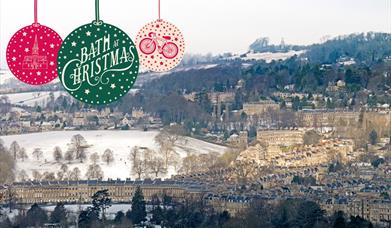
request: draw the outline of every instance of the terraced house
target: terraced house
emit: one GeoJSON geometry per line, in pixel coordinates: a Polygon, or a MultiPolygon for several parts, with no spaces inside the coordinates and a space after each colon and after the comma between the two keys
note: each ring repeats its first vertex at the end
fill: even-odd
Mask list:
{"type": "MultiPolygon", "coordinates": [[[[16,196],[17,203],[26,204],[31,204],[35,203],[46,204],[52,204],[60,202],[69,203],[90,203],[91,199],[90,197],[96,192],[100,190],[108,189],[113,202],[114,203],[123,203],[130,202],[133,194],[138,185],[140,186],[147,201],[151,200],[153,196],[157,196],[161,198],[165,195],[172,197],[174,201],[182,202],[187,199],[200,199],[204,193],[204,189],[202,185],[195,182],[191,182],[151,180],[135,181],[128,179],[126,180],[118,180],[98,181],[94,180],[76,181],[56,181],[32,182],[14,183],[11,187],[16,196]]],[[[6,195],[6,188],[2,188],[0,191],[0,195],[6,195]]],[[[5,196],[0,201],[5,201],[5,196]]]]}

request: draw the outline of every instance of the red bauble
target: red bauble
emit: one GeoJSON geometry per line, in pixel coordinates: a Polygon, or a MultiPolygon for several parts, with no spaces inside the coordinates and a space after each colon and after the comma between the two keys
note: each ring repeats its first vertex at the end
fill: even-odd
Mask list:
{"type": "Polygon", "coordinates": [[[12,73],[22,82],[33,85],[40,85],[48,83],[58,77],[57,70],[57,56],[62,43],[62,39],[55,31],[48,27],[38,24],[34,24],[29,26],[28,26],[21,29],[15,33],[9,42],[6,53],[6,57],[8,65],[12,73]]]}

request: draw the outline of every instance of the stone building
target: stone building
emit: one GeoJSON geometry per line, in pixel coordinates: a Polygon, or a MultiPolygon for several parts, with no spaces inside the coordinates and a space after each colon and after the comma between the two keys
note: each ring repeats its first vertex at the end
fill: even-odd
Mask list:
{"type": "Polygon", "coordinates": [[[321,207],[330,215],[338,211],[342,211],[349,216],[359,216],[374,223],[387,225],[386,221],[390,222],[391,218],[391,200],[367,199],[354,199],[354,200],[342,198],[343,199],[329,199],[325,201],[320,203],[321,207]]]}
{"type": "Polygon", "coordinates": [[[98,181],[94,180],[86,181],[56,181],[34,182],[14,183],[12,187],[13,191],[15,192],[18,203],[26,204],[41,203],[54,204],[59,202],[74,203],[90,203],[92,194],[100,190],[108,189],[113,202],[113,203],[130,202],[133,194],[137,186],[140,186],[147,201],[155,195],[159,197],[166,195],[171,196],[173,200],[181,202],[186,199],[201,197],[203,196],[204,190],[200,184],[180,181],[171,181],[151,180],[135,181],[129,180],[120,180],[98,181]]]}
{"type": "Polygon", "coordinates": [[[221,213],[225,211],[229,212],[230,216],[235,216],[240,215],[241,212],[244,212],[249,208],[251,200],[249,197],[242,196],[228,195],[219,195],[209,194],[205,199],[207,204],[211,206],[217,211],[221,213]]]}
{"type": "Polygon", "coordinates": [[[317,128],[321,127],[344,126],[349,126],[354,125],[354,126],[358,124],[360,116],[360,112],[344,111],[339,111],[317,110],[304,110],[297,112],[297,117],[298,123],[300,127],[313,127],[317,128]]]}
{"type": "Polygon", "coordinates": [[[279,104],[274,102],[275,101],[266,100],[268,101],[262,101],[251,103],[244,103],[243,106],[243,112],[250,116],[261,115],[262,115],[267,112],[272,111],[276,111],[276,112],[280,111],[280,106],[279,104]]]}
{"type": "Polygon", "coordinates": [[[216,104],[220,102],[223,103],[230,103],[234,102],[235,98],[235,93],[233,92],[211,92],[213,93],[208,93],[208,97],[212,104],[216,104]]]}
{"type": "Polygon", "coordinates": [[[235,93],[231,92],[211,92],[213,93],[208,93],[208,97],[211,102],[213,106],[212,118],[229,121],[230,107],[234,101],[235,97],[235,93]],[[224,118],[222,119],[222,114],[224,114],[224,118]]]}
{"type": "Polygon", "coordinates": [[[305,132],[300,130],[258,130],[257,133],[257,139],[262,145],[271,146],[286,146],[299,145],[303,144],[303,140],[305,132]]]}
{"type": "Polygon", "coordinates": [[[234,134],[230,136],[227,140],[229,144],[233,147],[237,148],[246,149],[248,145],[248,132],[246,131],[242,131],[238,133],[240,134],[234,134]]]}
{"type": "Polygon", "coordinates": [[[142,108],[133,108],[132,111],[132,118],[136,119],[140,119],[145,117],[145,114],[142,108]]]}
{"type": "Polygon", "coordinates": [[[391,112],[365,112],[363,116],[363,128],[367,130],[368,132],[372,130],[376,130],[379,136],[380,137],[391,135],[391,112]]]}
{"type": "Polygon", "coordinates": [[[72,120],[72,124],[73,126],[77,126],[78,127],[87,125],[87,121],[85,117],[82,112],[78,112],[74,114],[74,118],[72,120]]]}
{"type": "MultiPolygon", "coordinates": [[[[353,152],[353,140],[348,140],[332,139],[330,140],[323,140],[317,144],[311,145],[300,145],[294,144],[291,146],[281,146],[278,144],[267,145],[260,143],[250,147],[246,150],[241,152],[237,159],[237,160],[242,161],[251,162],[255,164],[266,166],[271,165],[287,168],[308,167],[317,167],[323,164],[327,164],[336,158],[340,158],[342,162],[348,162],[353,152]]],[[[270,141],[274,139],[266,139],[270,141]]]]}

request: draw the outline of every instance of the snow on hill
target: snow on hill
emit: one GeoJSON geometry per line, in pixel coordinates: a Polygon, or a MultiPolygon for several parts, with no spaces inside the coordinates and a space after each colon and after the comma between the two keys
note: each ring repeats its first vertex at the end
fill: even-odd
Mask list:
{"type": "Polygon", "coordinates": [[[199,65],[185,66],[178,67],[168,72],[145,72],[139,75],[136,81],[136,85],[143,85],[153,80],[169,75],[173,73],[177,73],[186,72],[192,70],[205,70],[217,67],[220,64],[197,64],[199,65]]]}
{"type": "Polygon", "coordinates": [[[1,70],[0,73],[0,85],[10,83],[11,80],[15,78],[10,71],[5,71],[1,70]]]}
{"type": "MultiPolygon", "coordinates": [[[[17,173],[24,169],[31,179],[33,169],[42,173],[46,171],[51,172],[55,172],[59,171],[60,164],[53,162],[53,148],[58,145],[64,153],[67,149],[73,135],[80,134],[85,138],[89,145],[93,145],[87,150],[87,159],[92,153],[96,152],[101,156],[107,148],[113,150],[115,159],[114,163],[108,165],[102,162],[99,163],[104,173],[104,178],[122,179],[129,178],[131,173],[131,165],[128,159],[129,153],[134,146],[142,147],[146,147],[157,150],[157,146],[153,138],[159,133],[156,131],[62,131],[57,132],[49,132],[18,135],[0,137],[5,143],[8,148],[13,141],[18,141],[20,146],[25,148],[29,158],[24,162],[19,161],[16,168],[17,173]],[[43,159],[37,161],[33,158],[32,153],[35,148],[41,148],[43,152],[43,159]]],[[[186,151],[197,153],[209,153],[213,152],[222,153],[227,149],[225,147],[209,143],[192,138],[186,138],[186,144],[177,146],[176,150],[182,158],[186,156],[186,151]]],[[[82,163],[76,162],[69,164],[70,170],[77,166],[81,171],[82,177],[85,178],[85,174],[90,161],[82,163]]],[[[170,168],[169,174],[163,177],[169,177],[176,172],[170,168]]]]}
{"type": "MultiPolygon", "coordinates": [[[[50,97],[51,92],[47,91],[40,91],[38,92],[32,92],[16,93],[4,94],[0,94],[0,96],[7,96],[10,100],[11,104],[23,106],[21,105],[24,105],[32,107],[36,105],[40,105],[41,107],[45,107],[50,97]]],[[[54,96],[55,99],[59,97],[61,95],[65,96],[69,96],[70,95],[66,92],[62,91],[55,91],[57,92],[53,92],[54,96]]],[[[137,93],[140,89],[132,89],[128,92],[133,95],[137,93]]]]}
{"type": "MultiPolygon", "coordinates": [[[[35,106],[36,104],[41,106],[45,106],[47,102],[50,97],[50,92],[28,92],[24,93],[20,93],[6,94],[1,94],[1,96],[7,96],[10,100],[11,104],[20,105],[35,106]]],[[[61,92],[57,91],[59,92],[53,92],[55,99],[61,95],[66,95],[66,93],[65,92],[61,92]]]]}
{"type": "Polygon", "coordinates": [[[282,53],[284,52],[278,53],[265,52],[263,53],[249,53],[244,57],[241,58],[244,60],[264,60],[269,63],[270,62],[274,60],[284,60],[289,58],[295,55],[299,56],[300,55],[306,52],[304,51],[288,51],[290,52],[282,53]]]}

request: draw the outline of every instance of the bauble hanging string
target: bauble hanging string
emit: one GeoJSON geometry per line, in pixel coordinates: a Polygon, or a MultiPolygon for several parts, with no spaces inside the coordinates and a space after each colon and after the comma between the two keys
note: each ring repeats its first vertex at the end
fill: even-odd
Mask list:
{"type": "Polygon", "coordinates": [[[136,38],[136,43],[139,54],[141,65],[145,68],[155,72],[163,72],[168,71],[176,67],[182,60],[185,50],[185,43],[184,38],[180,30],[173,24],[161,19],[161,2],[158,0],[158,19],[145,25],[139,32],[136,38]]]}
{"type": "Polygon", "coordinates": [[[126,94],[131,89],[135,82],[139,71],[139,63],[137,49],[130,37],[120,29],[115,26],[103,22],[100,18],[100,11],[99,0],[95,0],[95,20],[91,23],[80,26],[67,36],[59,52],[58,61],[58,66],[59,78],[65,89],[75,98],[86,103],[96,105],[104,105],[116,101],[126,94]]]}
{"type": "Polygon", "coordinates": [[[21,29],[14,34],[8,44],[6,54],[7,63],[11,72],[22,82],[33,85],[40,85],[48,83],[57,78],[57,54],[62,42],[61,38],[55,31],[48,27],[41,25],[38,21],[38,0],[34,0],[34,23],[21,29]]]}

